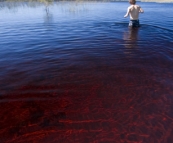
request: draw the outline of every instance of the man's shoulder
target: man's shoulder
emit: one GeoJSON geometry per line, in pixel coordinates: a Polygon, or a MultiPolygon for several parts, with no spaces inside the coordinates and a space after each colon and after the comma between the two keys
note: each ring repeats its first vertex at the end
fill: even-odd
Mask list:
{"type": "Polygon", "coordinates": [[[134,6],[131,5],[127,8],[130,9],[134,6]]]}
{"type": "Polygon", "coordinates": [[[139,7],[141,6],[134,4],[136,5],[131,5],[127,8],[139,7]]]}
{"type": "Polygon", "coordinates": [[[134,5],[131,5],[127,8],[130,8],[134,5]]]}
{"type": "Polygon", "coordinates": [[[142,7],[140,5],[136,5],[136,7],[142,7]]]}

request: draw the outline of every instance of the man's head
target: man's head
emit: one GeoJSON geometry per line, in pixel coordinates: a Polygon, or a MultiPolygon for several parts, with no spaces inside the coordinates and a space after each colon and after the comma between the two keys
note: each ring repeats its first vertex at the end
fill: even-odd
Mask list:
{"type": "Polygon", "coordinates": [[[131,4],[135,4],[136,2],[136,0],[129,0],[130,5],[131,4]]]}

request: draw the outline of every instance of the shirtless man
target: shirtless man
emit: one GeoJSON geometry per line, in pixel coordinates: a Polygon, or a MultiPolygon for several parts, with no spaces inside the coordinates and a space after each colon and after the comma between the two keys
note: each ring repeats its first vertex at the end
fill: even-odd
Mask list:
{"type": "Polygon", "coordinates": [[[138,5],[136,5],[136,0],[129,0],[129,3],[132,5],[128,7],[127,12],[124,16],[125,18],[129,16],[127,15],[130,15],[130,19],[129,26],[132,27],[140,27],[139,21],[138,17],[139,19],[139,13],[143,13],[144,12],[142,8],[138,5]]]}

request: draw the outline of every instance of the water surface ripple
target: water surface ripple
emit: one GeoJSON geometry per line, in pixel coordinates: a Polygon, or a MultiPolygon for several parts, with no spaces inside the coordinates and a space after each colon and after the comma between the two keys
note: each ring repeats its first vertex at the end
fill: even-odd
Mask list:
{"type": "Polygon", "coordinates": [[[140,143],[173,143],[173,87],[173,36],[172,17],[169,13],[173,13],[172,4],[156,3],[139,3],[146,12],[140,17],[141,27],[138,29],[130,29],[127,27],[128,23],[128,19],[123,19],[128,3],[124,2],[87,2],[83,3],[69,2],[59,2],[49,6],[49,13],[45,13],[45,6],[31,7],[15,7],[10,10],[6,8],[0,9],[0,100],[0,142],[5,143],[37,142],[46,143],[103,143],[140,143]],[[164,20],[158,16],[163,16],[164,20]]]}

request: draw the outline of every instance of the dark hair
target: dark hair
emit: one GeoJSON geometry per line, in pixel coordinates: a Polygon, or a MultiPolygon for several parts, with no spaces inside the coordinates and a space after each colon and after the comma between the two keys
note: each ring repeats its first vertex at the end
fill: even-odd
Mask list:
{"type": "Polygon", "coordinates": [[[131,4],[135,4],[136,2],[136,0],[129,0],[130,5],[131,4]]]}

